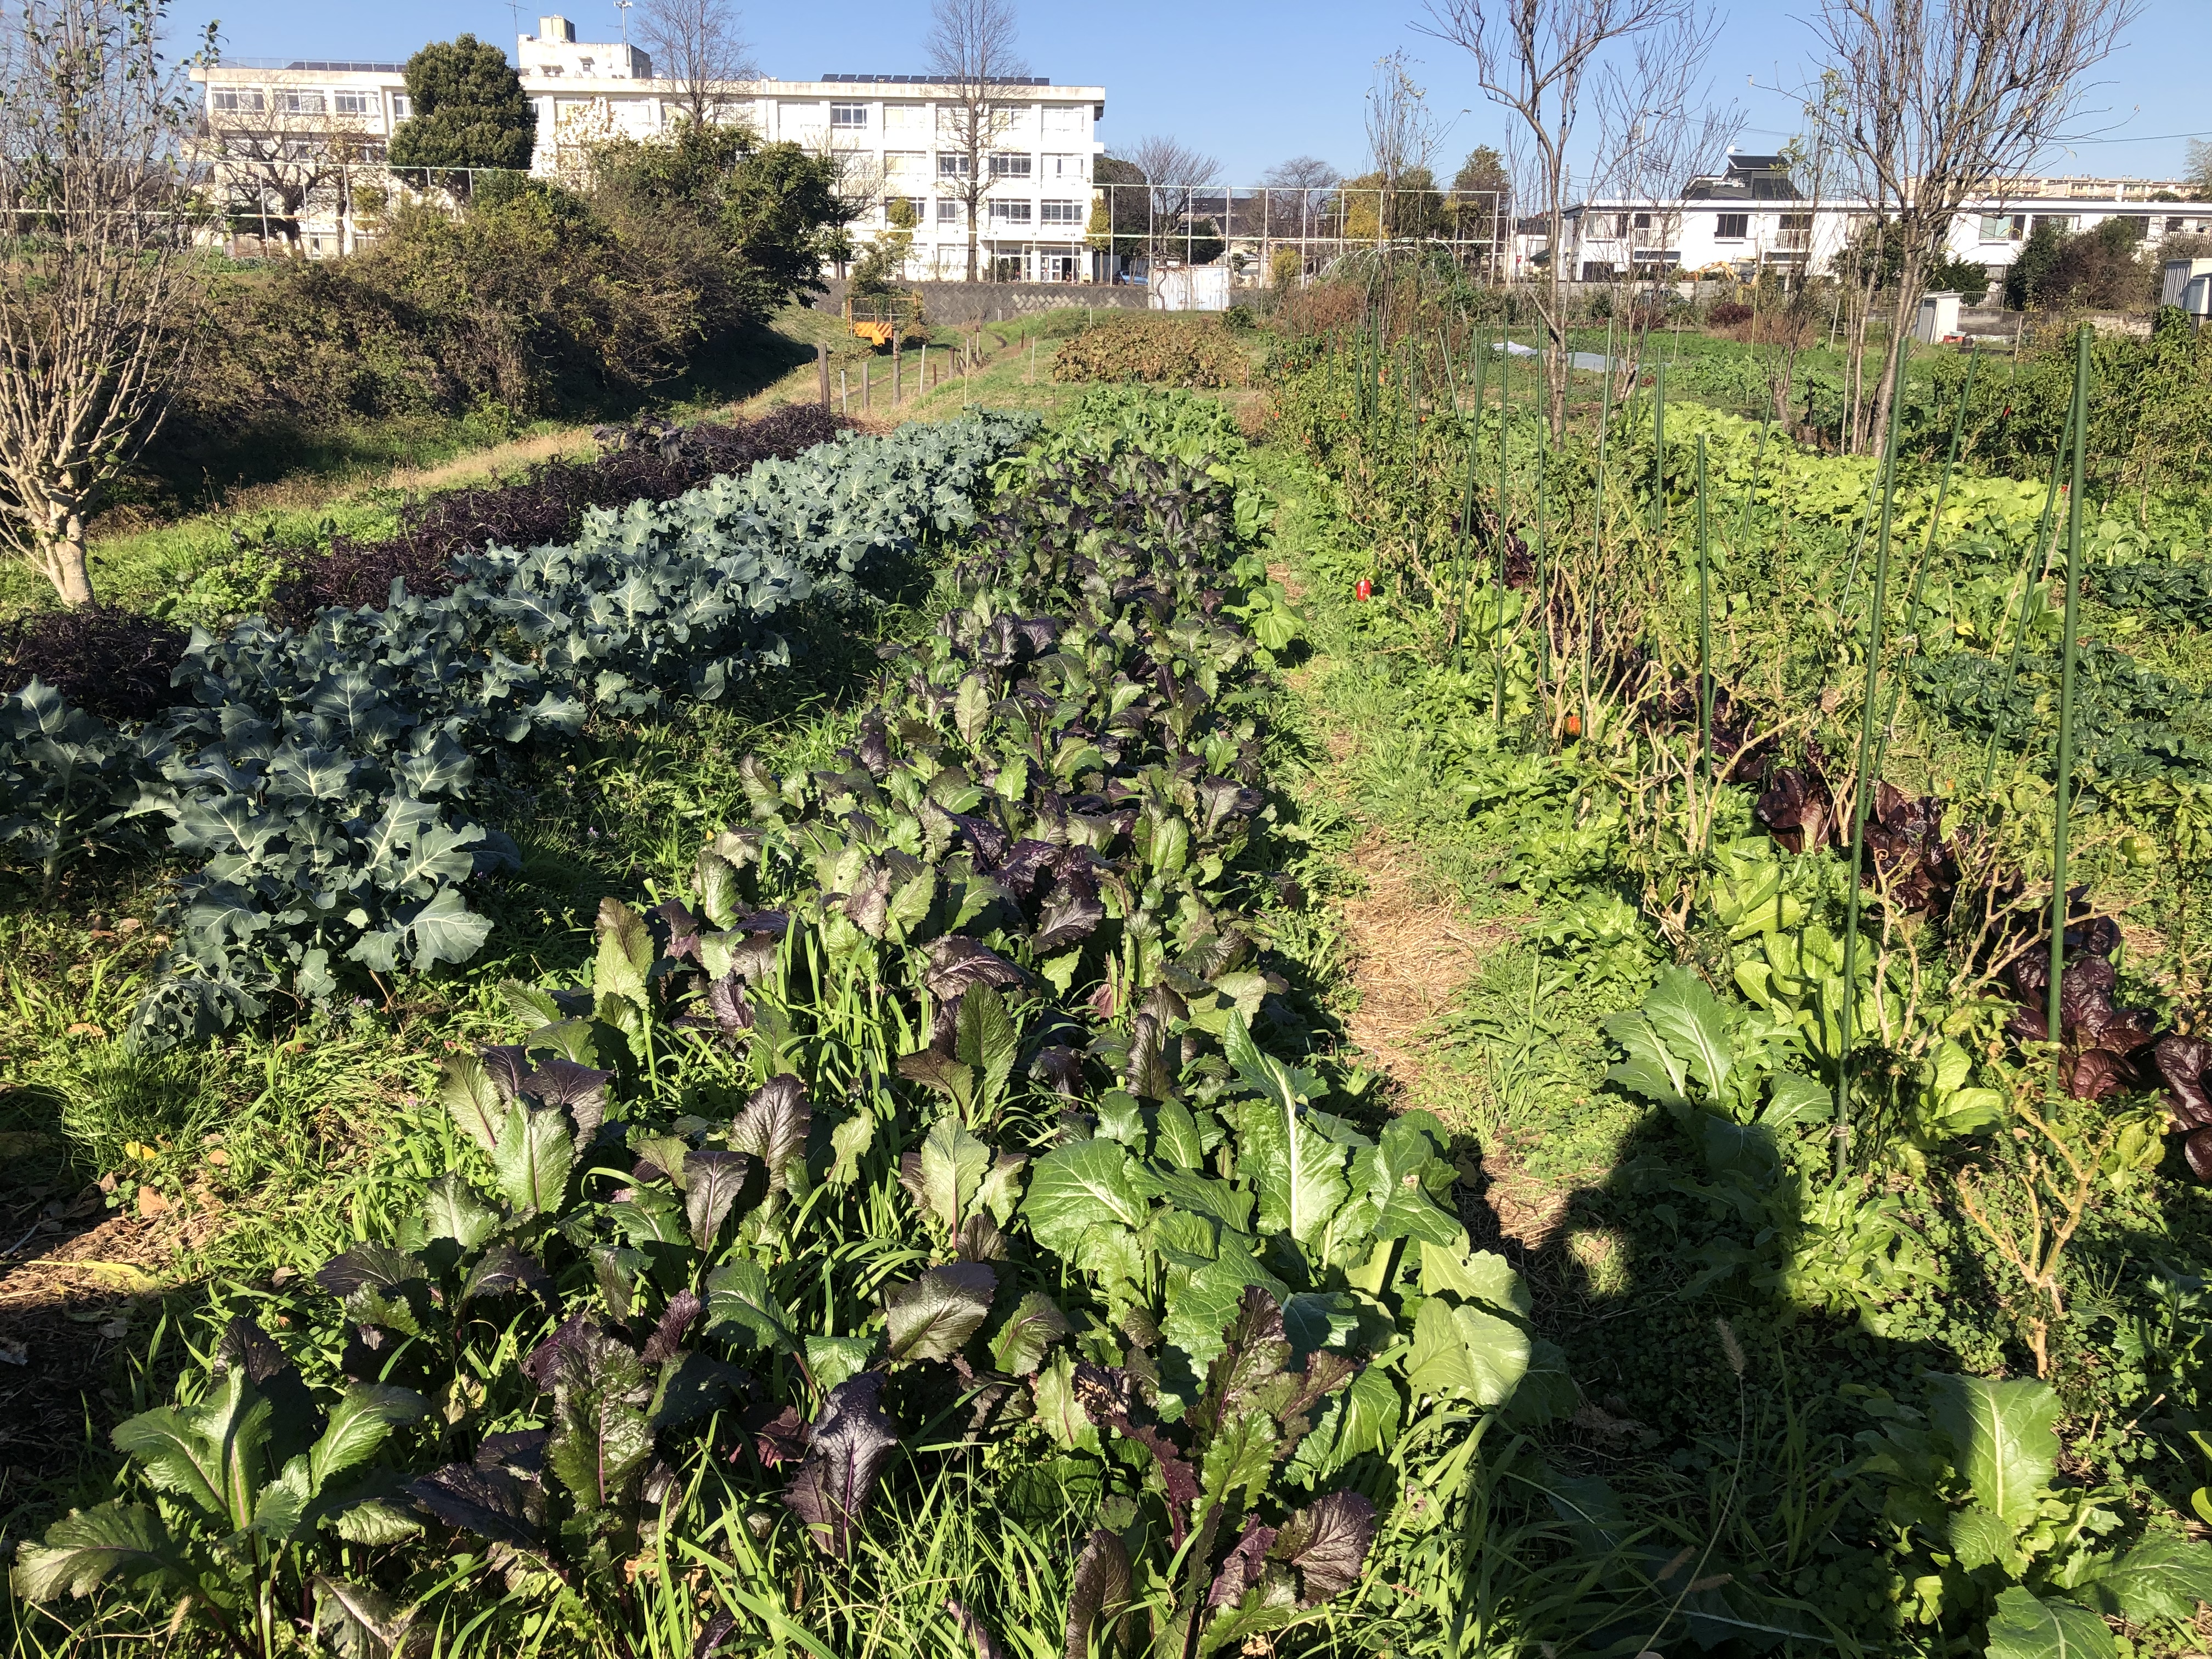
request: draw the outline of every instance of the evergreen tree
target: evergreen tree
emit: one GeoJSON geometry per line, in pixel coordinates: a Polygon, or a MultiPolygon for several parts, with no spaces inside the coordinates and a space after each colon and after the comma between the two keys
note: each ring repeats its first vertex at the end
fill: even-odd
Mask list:
{"type": "Polygon", "coordinates": [[[393,133],[388,159],[395,167],[528,169],[532,161],[537,125],[535,112],[522,90],[517,73],[498,48],[465,33],[453,41],[427,44],[409,59],[403,72],[413,112],[393,133]]]}

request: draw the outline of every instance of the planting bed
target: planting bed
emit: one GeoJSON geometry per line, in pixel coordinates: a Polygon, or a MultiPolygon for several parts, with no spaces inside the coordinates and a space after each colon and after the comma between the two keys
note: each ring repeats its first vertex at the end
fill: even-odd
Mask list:
{"type": "Polygon", "coordinates": [[[1188,393],[1094,390],[1051,425],[988,415],[769,459],[664,504],[590,510],[559,544],[459,553],[452,588],[191,641],[173,709],[117,727],[32,685],[7,703],[10,832],[31,890],[105,893],[175,933],[43,1019],[38,1089],[88,1088],[58,1129],[143,1182],[142,1216],[252,1209],[243,1165],[301,1077],[396,1079],[357,1105],[383,1138],[325,1179],[294,1237],[205,1224],[206,1279],[170,1297],[140,1369],[80,1472],[15,1500],[15,1632],[27,1652],[132,1648],[167,1630],[185,1651],[1106,1654],[2185,1654],[2212,1595],[2197,1310],[2212,1270],[2205,974],[2201,522],[2185,500],[2120,507],[1943,460],[1820,458],[1729,415],[1608,391],[1550,434],[1449,295],[1391,290],[1360,329],[1278,342],[1268,445],[1188,393]],[[110,1109],[191,1066],[252,1097],[233,1128],[110,1109]],[[84,1016],[135,1008],[127,1052],[84,1016]],[[149,887],[90,884],[127,859],[149,887]]]}

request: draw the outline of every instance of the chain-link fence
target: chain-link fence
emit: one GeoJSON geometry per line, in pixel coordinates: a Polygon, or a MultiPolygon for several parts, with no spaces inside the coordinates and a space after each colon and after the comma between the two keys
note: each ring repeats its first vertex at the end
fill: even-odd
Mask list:
{"type": "MultiPolygon", "coordinates": [[[[1415,242],[1444,252],[1477,276],[1498,277],[1509,269],[1510,228],[1498,193],[1358,185],[1321,187],[1035,181],[1011,175],[994,184],[971,231],[963,202],[951,193],[912,198],[889,192],[848,228],[860,239],[898,230],[912,238],[901,280],[962,281],[972,277],[990,283],[1156,285],[1162,271],[1211,268],[1231,287],[1304,283],[1347,255],[1415,242]],[[913,229],[898,227],[892,216],[897,202],[912,208],[913,229]]],[[[505,169],[394,167],[380,156],[349,159],[304,142],[259,154],[219,149],[206,157],[210,228],[231,255],[341,256],[373,243],[393,212],[410,204],[451,212],[532,175],[505,169]]]]}

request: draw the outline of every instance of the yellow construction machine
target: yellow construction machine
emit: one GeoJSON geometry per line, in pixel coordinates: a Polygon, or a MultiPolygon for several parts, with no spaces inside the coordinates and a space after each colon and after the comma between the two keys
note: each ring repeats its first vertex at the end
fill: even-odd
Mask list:
{"type": "Polygon", "coordinates": [[[848,297],[843,307],[844,319],[854,335],[878,349],[915,331],[921,323],[921,303],[917,296],[902,294],[848,297]]]}

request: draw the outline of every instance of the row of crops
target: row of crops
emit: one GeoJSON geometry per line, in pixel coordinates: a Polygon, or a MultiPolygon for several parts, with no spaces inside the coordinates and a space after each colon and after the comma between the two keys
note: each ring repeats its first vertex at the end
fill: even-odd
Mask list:
{"type": "MultiPolygon", "coordinates": [[[[16,1595],[64,1609],[87,1597],[235,1652],[596,1650],[712,1652],[865,1644],[890,1617],[920,1645],[975,1651],[1231,1652],[1294,1626],[1359,1646],[1376,1629],[1431,1633],[1450,1617],[1458,1568],[1444,1510],[1466,1486],[1485,1420],[1535,1425],[1572,1412],[1573,1392],[1504,1261],[1469,1246],[1442,1126],[1420,1114],[1354,1122],[1305,1060],[1306,1015],[1275,940],[1304,899],[1279,871],[1272,667],[1298,632],[1262,562],[1268,513],[1231,424],[1186,401],[1094,399],[1066,429],[1012,453],[1027,429],[991,419],[822,449],[675,503],[592,521],[584,545],[474,562],[476,677],[390,674],[380,692],[498,707],[448,738],[522,744],[551,691],[622,713],[625,698],[708,694],[774,605],[734,602],[813,585],[858,595],[894,524],[960,532],[926,634],[887,655],[866,715],[825,763],[782,775],[746,762],[747,812],[698,850],[686,890],[605,901],[583,983],[501,986],[507,1038],[446,1061],[447,1162],[385,1192],[356,1245],[290,1285],[242,1286],[221,1298],[176,1396],[117,1428],[118,1492],[17,1549],[16,1595]],[[761,508],[804,481],[807,500],[852,502],[842,538],[761,508]],[[667,639],[668,592],[700,646],[667,639]],[[678,549],[753,535],[714,561],[678,549]]],[[[250,626],[194,655],[238,670],[222,689],[271,699],[357,631],[384,640],[453,613],[405,599],[288,638],[250,626]]],[[[216,731],[269,721],[203,696],[216,731]]]]}
{"type": "Polygon", "coordinates": [[[156,1336],[99,1494],[15,1548],[19,1633],[46,1650],[173,1639],[185,1651],[1066,1654],[1367,1653],[2184,1653],[2212,1580],[2197,1334],[2212,1244],[2191,1167],[2207,1107],[2199,672],[2187,623],[2201,568],[2165,507],[2083,515],[2084,621],[2067,651],[2059,476],[2020,483],[1917,460],[1823,459],[1730,416],[1607,389],[1560,439],[1504,398],[1518,368],[1451,323],[1285,343],[1271,392],[1276,442],[1251,451],[1221,409],[1179,394],[1091,392],[1053,431],[1006,416],[836,441],[663,502],[588,512],[573,544],[462,553],[447,592],[194,637],[161,720],[111,726],[34,685],[5,704],[9,847],[49,884],[118,860],[175,860],[174,939],[131,1035],[139,1052],[273,1029],[362,983],[465,986],[470,1010],[412,1135],[349,1194],[344,1248],[216,1291],[166,1348],[156,1336]],[[868,692],[734,767],[744,806],[601,902],[576,973],[498,978],[525,783],[599,733],[793,679],[799,629],[861,626],[934,562],[932,597],[883,650],[868,692]],[[1370,1078],[1333,1052],[1334,923],[1298,881],[1346,810],[1297,784],[1317,756],[1308,700],[1340,694],[1366,720],[1335,787],[1451,866],[1504,944],[1434,1045],[1473,1055],[1487,1103],[1475,1123],[1380,1108],[1370,1078]],[[1498,1255],[1481,1183],[1517,1166],[1578,1182],[1557,1236],[1498,1255]],[[2066,927],[2051,940],[2052,775],[2069,655],[2077,780],[2066,927]],[[1315,591],[1301,618],[1268,570],[1286,559],[1315,591]]]}
{"type": "Polygon", "coordinates": [[[1592,1428],[1608,1482],[1578,1501],[1624,1535],[1678,1536],[1711,1578],[1708,1603],[1677,1583],[1693,1636],[1753,1652],[1817,1625],[1822,1644],[1896,1653],[2195,1652],[2198,1602],[2212,1601],[2196,1312],[2212,1252],[2198,1176],[2203,1116],[2205,670],[2191,601],[2205,568],[2187,503],[2069,499],[2069,453],[2034,480],[1972,477],[1933,451],[1895,458],[1819,458],[1762,426],[1597,380],[1563,436],[1534,416],[1517,365],[1455,319],[1398,319],[1290,343],[1278,365],[1277,422],[1326,492],[1333,529],[1313,571],[1332,588],[1372,587],[1341,624],[1352,670],[1422,737],[1389,753],[1400,775],[1372,787],[1447,848],[1478,848],[1534,946],[1469,1031],[1501,1121],[1486,1150],[1528,1164],[1581,1133],[1613,1167],[1571,1200],[1604,1270],[1595,1316],[1575,1307],[1595,1275],[1574,1259],[1540,1287],[1539,1321],[1589,1401],[1620,1378],[1592,1428]],[[2053,859],[2067,858],[2063,936],[2054,941],[2053,859]],[[1649,1103],[1603,1132],[1589,1126],[1613,1100],[1649,1103]],[[1602,1419],[1649,1434],[1639,1456],[1602,1419]]]}
{"type": "Polygon", "coordinates": [[[203,1038],[266,1012],[273,997],[325,1001],[347,974],[386,975],[469,960],[490,933],[463,891],[468,881],[517,867],[516,849],[475,805],[496,788],[501,759],[546,734],[574,733],[592,714],[636,715],[689,699],[710,702],[788,656],[780,628],[796,615],[863,610],[898,561],[968,523],[987,469],[1032,430],[1023,417],[981,416],[941,428],[910,428],[887,438],[852,437],[720,477],[671,501],[589,510],[574,541],[520,550],[499,546],[453,557],[447,592],[422,597],[398,589],[383,606],[325,606],[295,629],[251,616],[219,638],[196,629],[173,673],[173,705],[159,719],[115,725],[84,711],[37,681],[0,702],[0,835],[53,883],[72,860],[114,860],[161,848],[201,861],[184,883],[174,945],[132,1020],[131,1038],[143,1048],[203,1038]]]}

